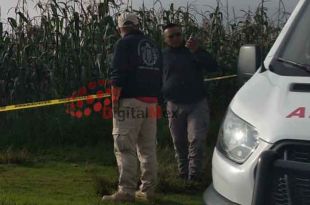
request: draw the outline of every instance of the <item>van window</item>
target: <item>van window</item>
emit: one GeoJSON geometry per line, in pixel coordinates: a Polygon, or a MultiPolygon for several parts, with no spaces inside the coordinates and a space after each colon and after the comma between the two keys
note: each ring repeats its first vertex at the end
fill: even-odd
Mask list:
{"type": "Polygon", "coordinates": [[[292,28],[288,37],[281,48],[278,56],[276,57],[271,65],[271,70],[281,75],[296,76],[310,76],[310,1],[306,1],[305,5],[301,11],[302,12],[296,20],[295,24],[292,28]]]}

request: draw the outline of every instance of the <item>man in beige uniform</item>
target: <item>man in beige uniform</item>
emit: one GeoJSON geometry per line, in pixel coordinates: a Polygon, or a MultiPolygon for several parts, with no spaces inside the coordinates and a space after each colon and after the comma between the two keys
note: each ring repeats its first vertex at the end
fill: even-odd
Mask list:
{"type": "Polygon", "coordinates": [[[131,13],[123,13],[118,20],[118,25],[120,33],[122,37],[117,43],[115,48],[111,72],[113,115],[113,131],[115,154],[119,170],[119,183],[118,190],[115,194],[108,196],[103,196],[103,201],[113,201],[120,202],[133,201],[137,198],[145,200],[148,200],[154,196],[157,174],[156,145],[156,134],[157,124],[156,111],[157,103],[161,88],[161,83],[162,57],[160,49],[138,29],[139,22],[137,16],[131,13]],[[137,182],[137,175],[138,161],[140,162],[141,176],[140,178],[141,182],[140,190],[136,192],[137,182]]]}

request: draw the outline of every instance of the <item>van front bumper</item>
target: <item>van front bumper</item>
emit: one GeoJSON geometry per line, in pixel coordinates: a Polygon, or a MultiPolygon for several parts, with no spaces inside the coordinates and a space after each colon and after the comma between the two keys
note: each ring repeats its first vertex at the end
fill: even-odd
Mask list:
{"type": "Polygon", "coordinates": [[[221,195],[214,189],[213,185],[212,183],[204,193],[203,196],[204,205],[239,205],[235,203],[233,202],[232,202],[221,195]]]}

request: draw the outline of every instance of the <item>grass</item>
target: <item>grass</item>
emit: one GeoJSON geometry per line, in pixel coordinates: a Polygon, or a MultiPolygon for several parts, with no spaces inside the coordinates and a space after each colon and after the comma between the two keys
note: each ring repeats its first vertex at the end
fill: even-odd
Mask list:
{"type": "Polygon", "coordinates": [[[0,181],[1,187],[1,201],[13,202],[16,204],[90,204],[88,203],[95,204],[96,200],[95,194],[90,190],[93,190],[92,186],[91,179],[87,174],[85,167],[80,165],[63,163],[51,163],[39,164],[27,166],[16,166],[18,165],[1,166],[1,177],[0,181]]]}
{"type": "MultiPolygon", "coordinates": [[[[12,124],[8,125],[1,135],[0,145],[0,205],[74,205],[90,205],[101,204],[100,197],[104,194],[109,194],[115,191],[117,187],[117,168],[113,151],[113,143],[111,133],[111,123],[95,119],[69,121],[69,117],[57,117],[57,108],[52,115],[48,115],[47,120],[28,115],[18,120],[11,120],[12,124]],[[63,135],[61,140],[58,139],[57,125],[54,121],[56,117],[60,122],[63,135]],[[21,129],[13,129],[17,126],[21,129]],[[27,121],[23,119],[33,119],[27,121]]],[[[160,120],[158,126],[158,148],[159,170],[158,196],[154,203],[160,205],[197,205],[202,203],[202,194],[211,180],[211,164],[212,152],[220,122],[224,112],[220,112],[221,108],[213,107],[216,109],[210,113],[212,118],[208,143],[207,171],[202,184],[187,184],[177,178],[177,170],[172,143],[168,128],[166,119],[160,120]]],[[[134,203],[139,205],[144,203],[134,203]]]]}
{"type": "MultiPolygon", "coordinates": [[[[103,162],[87,161],[76,162],[74,158],[61,158],[61,154],[58,153],[58,159],[49,160],[50,156],[48,154],[39,158],[33,158],[32,162],[28,162],[20,164],[4,164],[0,165],[0,204],[3,205],[22,205],[27,204],[35,205],[39,204],[58,205],[72,204],[76,205],[97,204],[109,204],[100,202],[100,197],[104,194],[110,194],[116,189],[117,181],[117,171],[115,165],[107,165],[103,162]]],[[[197,189],[189,192],[188,188],[193,188],[176,179],[176,173],[174,164],[168,165],[168,161],[161,163],[160,170],[160,181],[158,193],[160,193],[153,204],[174,205],[190,205],[201,204],[202,190],[198,191],[197,189]],[[162,174],[168,169],[170,170],[169,174],[162,174]],[[167,187],[164,190],[163,185],[167,187]]],[[[172,155],[167,148],[162,153],[168,153],[170,160],[172,155]]],[[[133,203],[142,205],[145,203],[133,203]]]]}
{"type": "Polygon", "coordinates": [[[0,164],[9,163],[7,164],[14,163],[18,163],[27,162],[30,156],[30,153],[25,149],[20,150],[16,151],[12,150],[12,149],[10,146],[7,150],[0,152],[0,164]]]}
{"type": "MultiPolygon", "coordinates": [[[[7,113],[1,113],[1,118],[7,121],[0,121],[0,127],[2,131],[0,139],[0,205],[61,205],[78,204],[88,205],[104,204],[100,202],[100,196],[111,193],[117,189],[117,168],[113,151],[113,142],[111,134],[111,121],[106,121],[95,115],[84,119],[76,119],[66,115],[62,106],[7,113]]],[[[210,129],[207,146],[208,151],[207,160],[207,171],[201,184],[187,184],[177,178],[177,171],[172,142],[169,132],[166,119],[159,120],[158,129],[158,148],[159,170],[158,197],[153,204],[160,205],[189,205],[202,204],[202,193],[207,187],[211,180],[211,165],[212,153],[220,123],[230,100],[236,89],[232,86],[228,89],[219,90],[220,84],[216,84],[208,86],[208,91],[215,90],[207,93],[210,105],[211,117],[210,129]],[[227,94],[224,99],[219,93],[227,94]]],[[[228,85],[233,82],[225,81],[228,85]]],[[[140,205],[144,203],[134,203],[140,205]]]]}

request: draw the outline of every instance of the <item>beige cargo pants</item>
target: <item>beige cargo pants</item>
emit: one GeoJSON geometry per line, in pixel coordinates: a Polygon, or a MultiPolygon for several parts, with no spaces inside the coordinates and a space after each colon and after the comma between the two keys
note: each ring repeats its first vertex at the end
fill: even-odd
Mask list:
{"type": "Polygon", "coordinates": [[[117,111],[113,111],[113,125],[114,149],[119,171],[119,191],[123,191],[133,195],[136,191],[138,179],[137,177],[138,173],[138,161],[140,164],[141,175],[140,177],[141,183],[140,190],[144,192],[153,192],[156,186],[157,174],[156,140],[157,122],[156,116],[153,115],[156,110],[157,104],[153,104],[145,103],[133,98],[128,99],[121,99],[119,103],[119,107],[117,111]]]}

